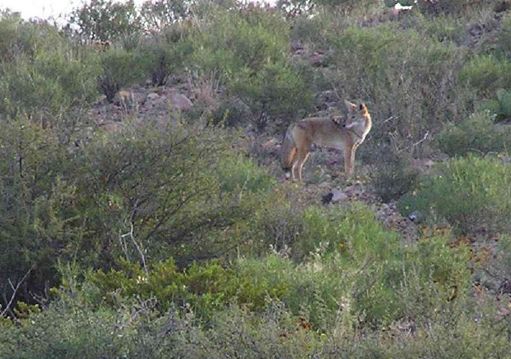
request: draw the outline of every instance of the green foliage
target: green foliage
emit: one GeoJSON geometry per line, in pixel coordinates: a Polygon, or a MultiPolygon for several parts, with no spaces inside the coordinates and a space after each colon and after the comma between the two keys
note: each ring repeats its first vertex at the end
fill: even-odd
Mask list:
{"type": "Polygon", "coordinates": [[[496,92],[496,98],[487,100],[482,102],[480,106],[484,109],[489,111],[493,115],[497,121],[501,120],[505,121],[511,118],[511,91],[502,89],[498,89],[496,92]]]}
{"type": "Polygon", "coordinates": [[[0,358],[22,358],[26,359],[45,358],[77,358],[119,357],[128,353],[128,339],[136,334],[129,329],[125,328],[116,328],[116,322],[118,318],[115,312],[101,310],[92,312],[77,308],[73,309],[57,306],[39,315],[33,316],[33,325],[29,320],[11,332],[11,336],[2,339],[0,345],[0,358]]]}
{"type": "Polygon", "coordinates": [[[261,130],[265,128],[270,118],[284,118],[283,127],[289,125],[290,121],[300,115],[304,116],[306,110],[310,108],[312,104],[312,93],[310,88],[299,73],[289,65],[276,63],[267,65],[254,74],[251,70],[241,72],[235,80],[230,84],[230,91],[236,94],[247,103],[256,116],[254,123],[257,129],[261,130]]]}
{"type": "MultiPolygon", "coordinates": [[[[239,97],[247,104],[255,117],[254,123],[259,130],[265,127],[270,117],[282,117],[289,121],[300,111],[310,108],[312,95],[301,73],[289,65],[285,57],[288,45],[289,31],[285,23],[279,16],[270,14],[262,8],[250,8],[238,15],[223,11],[216,11],[204,25],[192,38],[194,50],[191,60],[201,73],[217,73],[227,88],[230,95],[239,97]]],[[[214,117],[222,118],[231,114],[225,112],[214,117]]],[[[241,119],[246,123],[248,119],[241,119]]]]}
{"type": "Polygon", "coordinates": [[[437,0],[433,1],[429,0],[418,0],[416,5],[421,13],[429,15],[435,15],[458,14],[472,10],[476,10],[486,5],[487,6],[488,1],[480,0],[437,0]]]}
{"type": "Polygon", "coordinates": [[[499,88],[507,88],[511,82],[511,62],[504,58],[499,58],[493,55],[489,55],[482,54],[473,57],[465,64],[460,74],[460,79],[466,82],[477,90],[482,97],[492,97],[499,88]]]}
{"type": "MultiPolygon", "coordinates": [[[[70,170],[70,159],[65,147],[60,145],[56,134],[26,120],[18,120],[3,124],[3,129],[0,134],[0,214],[0,243],[5,249],[0,255],[0,284],[4,293],[9,293],[8,279],[17,284],[26,273],[30,273],[24,284],[30,291],[37,292],[42,291],[45,281],[52,283],[55,276],[55,252],[73,251],[73,243],[81,237],[81,221],[75,200],[77,189],[64,173],[70,170]]],[[[24,299],[28,300],[28,292],[24,299]]]]}
{"type": "Polygon", "coordinates": [[[265,65],[281,61],[285,58],[284,56],[287,49],[288,31],[286,24],[280,17],[266,13],[256,8],[252,11],[248,9],[246,13],[235,14],[222,10],[218,10],[209,15],[208,19],[194,36],[193,41],[195,49],[193,59],[194,63],[206,74],[217,70],[227,81],[236,77],[238,73],[245,69],[254,74],[261,70],[265,65]]]}
{"type": "Polygon", "coordinates": [[[143,45],[138,48],[137,61],[142,64],[147,74],[149,74],[153,85],[157,86],[161,86],[165,84],[169,76],[180,70],[183,71],[186,64],[186,60],[190,55],[193,49],[191,43],[184,37],[187,35],[184,35],[173,42],[168,43],[161,38],[156,44],[143,45]]]}
{"type": "Polygon", "coordinates": [[[376,0],[319,0],[315,0],[315,4],[331,7],[337,7],[341,9],[346,11],[350,11],[354,9],[366,9],[369,7],[374,6],[380,2],[376,0]]]}
{"type": "Polygon", "coordinates": [[[505,358],[511,347],[503,326],[495,318],[495,311],[490,310],[488,301],[483,304],[467,303],[438,312],[429,324],[416,326],[412,321],[408,329],[405,322],[390,326],[385,333],[377,333],[365,330],[349,330],[341,319],[327,333],[308,328],[307,318],[293,316],[280,302],[271,303],[265,311],[258,313],[251,312],[238,306],[232,306],[215,314],[208,326],[201,325],[192,311],[172,309],[166,315],[158,316],[152,311],[151,302],[142,302],[116,311],[102,308],[98,310],[74,306],[53,305],[47,312],[35,316],[17,326],[3,327],[3,334],[0,338],[0,358],[19,359],[51,358],[148,357],[156,359],[171,358],[216,358],[235,357],[250,358],[265,357],[292,358],[319,357],[332,359],[342,357],[358,358],[389,357],[426,358],[432,355],[438,358],[467,357],[481,359],[493,356],[505,358]],[[478,316],[477,322],[473,318],[474,314],[478,316]]]}
{"type": "Polygon", "coordinates": [[[95,79],[99,72],[98,63],[86,52],[76,50],[69,41],[53,27],[46,23],[28,23],[10,16],[0,18],[0,31],[5,31],[5,37],[0,45],[3,49],[0,61],[0,112],[5,116],[13,118],[20,114],[24,114],[48,121],[55,115],[61,115],[72,107],[81,105],[93,100],[96,94],[95,79]]]}
{"type": "Polygon", "coordinates": [[[500,129],[494,123],[488,111],[474,114],[467,119],[457,125],[451,124],[446,126],[436,139],[440,150],[451,156],[460,156],[471,152],[479,154],[498,153],[508,150],[508,145],[511,139],[511,130],[506,127],[500,129]]]}
{"type": "Polygon", "coordinates": [[[408,147],[411,141],[417,142],[421,140],[426,132],[438,127],[448,119],[465,112],[464,94],[457,86],[457,72],[463,53],[450,42],[442,43],[426,36],[413,29],[403,30],[391,24],[385,24],[380,26],[363,28],[353,26],[342,32],[329,34],[330,43],[335,47],[331,59],[334,64],[333,70],[324,70],[324,75],[329,87],[334,85],[340,98],[362,98],[367,100],[370,113],[376,119],[390,119],[379,126],[374,128],[372,138],[388,143],[388,133],[392,133],[397,146],[408,147]],[[458,100],[455,105],[451,100],[455,90],[458,100]],[[371,99],[378,99],[373,104],[371,99]]]}
{"type": "Polygon", "coordinates": [[[504,54],[509,60],[511,53],[511,17],[509,14],[504,16],[501,23],[501,28],[498,34],[497,42],[497,46],[498,50],[504,54]]]}
{"type": "Polygon", "coordinates": [[[100,60],[102,71],[98,78],[98,86],[106,97],[109,102],[112,102],[116,94],[122,87],[130,85],[138,81],[143,80],[146,73],[146,68],[138,56],[136,52],[132,52],[121,49],[114,48],[108,50],[100,55],[100,60]]]}
{"type": "Polygon", "coordinates": [[[400,202],[401,209],[407,213],[413,210],[418,210],[440,219],[443,218],[462,232],[469,232],[484,228],[491,230],[502,231],[508,231],[511,223],[508,215],[511,205],[509,198],[511,175],[511,169],[498,159],[471,156],[464,158],[453,159],[438,168],[438,174],[424,179],[420,184],[417,190],[403,198],[400,202]]]}
{"type": "Polygon", "coordinates": [[[411,166],[411,159],[405,154],[396,154],[389,148],[382,151],[384,153],[381,156],[382,160],[378,163],[372,176],[372,181],[376,192],[384,202],[388,202],[392,200],[396,200],[416,186],[419,175],[418,171],[411,166]]]}
{"type": "Polygon", "coordinates": [[[0,244],[9,248],[0,257],[0,283],[8,286],[8,280],[17,281],[32,267],[25,285],[31,292],[40,292],[45,282],[55,285],[59,277],[54,268],[58,260],[69,261],[74,260],[82,266],[110,268],[120,257],[141,259],[141,252],[147,257],[157,259],[175,255],[181,264],[186,263],[192,258],[207,258],[223,254],[233,247],[233,243],[225,240],[225,233],[233,223],[244,220],[257,209],[258,198],[273,185],[273,181],[263,172],[248,161],[232,157],[226,149],[227,143],[218,141],[216,132],[147,125],[142,128],[127,127],[124,132],[117,134],[96,134],[78,151],[70,151],[68,144],[59,142],[58,129],[44,129],[26,119],[7,123],[0,136],[1,165],[0,190],[2,194],[0,205],[0,244]],[[223,177],[230,165],[230,177],[223,177]]]}
{"type": "Polygon", "coordinates": [[[223,192],[232,193],[239,193],[248,192],[257,193],[266,192],[274,186],[275,182],[274,178],[269,176],[263,169],[250,160],[240,155],[227,157],[221,160],[216,170],[220,184],[220,188],[223,192]]]}
{"type": "Polygon", "coordinates": [[[239,259],[229,267],[224,267],[215,262],[192,266],[184,271],[178,271],[173,261],[155,264],[146,272],[139,266],[125,263],[121,270],[101,271],[89,274],[88,281],[96,287],[96,299],[91,300],[96,304],[104,298],[110,303],[127,298],[137,298],[148,299],[155,296],[163,311],[174,304],[181,305],[187,303],[204,318],[211,318],[214,312],[235,301],[253,310],[260,310],[266,307],[269,298],[281,300],[296,314],[303,312],[308,313],[313,324],[325,329],[332,325],[336,312],[341,306],[360,319],[360,325],[381,325],[411,314],[425,319],[442,305],[448,297],[452,286],[459,288],[461,297],[468,285],[467,254],[463,249],[451,250],[446,244],[445,238],[434,238],[409,248],[402,247],[394,234],[384,230],[367,208],[356,207],[346,212],[340,222],[327,223],[312,223],[317,214],[308,215],[308,229],[314,232],[320,245],[309,261],[302,264],[295,264],[290,260],[273,254],[260,259],[239,259]],[[420,307],[421,313],[403,302],[404,298],[420,307]],[[330,246],[320,246],[326,238],[334,245],[330,246]],[[422,297],[426,287],[430,290],[428,296],[422,297]],[[406,296],[399,296],[402,290],[406,291],[406,296]]]}
{"type": "Polygon", "coordinates": [[[163,0],[151,1],[149,0],[144,2],[141,7],[140,15],[144,24],[151,29],[155,29],[162,30],[169,26],[171,26],[176,22],[189,16],[191,2],[186,0],[163,0]]]}
{"type": "Polygon", "coordinates": [[[88,3],[84,3],[78,8],[74,9],[70,16],[68,27],[70,28],[79,27],[76,31],[85,41],[89,40],[110,41],[117,40],[137,33],[141,31],[142,25],[140,17],[135,7],[134,1],[120,2],[109,0],[92,0],[88,3]]]}

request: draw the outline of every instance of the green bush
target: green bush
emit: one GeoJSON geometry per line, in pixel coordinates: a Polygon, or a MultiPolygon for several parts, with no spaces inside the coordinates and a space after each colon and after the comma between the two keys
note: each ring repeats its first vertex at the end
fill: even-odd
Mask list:
{"type": "Polygon", "coordinates": [[[304,116],[307,110],[311,109],[312,101],[312,93],[310,88],[298,71],[288,65],[279,63],[266,65],[254,74],[251,70],[240,72],[237,76],[229,85],[229,91],[238,96],[248,104],[255,116],[253,121],[256,128],[262,130],[267,126],[270,119],[283,119],[281,127],[284,128],[294,119],[300,116],[304,116]]]}
{"type": "Polygon", "coordinates": [[[381,160],[376,166],[375,170],[372,176],[372,182],[376,192],[384,202],[388,202],[392,200],[396,200],[416,186],[419,176],[419,171],[411,167],[411,160],[407,154],[396,154],[389,148],[382,151],[381,160]]]}
{"type": "Polygon", "coordinates": [[[322,231],[322,223],[317,223],[314,232],[321,238],[334,243],[331,248],[319,246],[307,262],[300,264],[279,256],[271,255],[258,259],[239,259],[227,268],[215,262],[192,266],[184,271],[178,271],[173,261],[153,264],[146,273],[141,266],[126,263],[121,270],[91,273],[87,280],[96,287],[94,304],[106,299],[110,303],[125,299],[155,297],[163,310],[173,305],[190,304],[194,310],[206,319],[212,317],[213,313],[234,301],[251,309],[259,311],[266,307],[268,299],[276,299],[286,304],[294,314],[307,313],[313,324],[325,329],[332,325],[338,310],[344,310],[358,318],[362,326],[377,326],[411,315],[424,320],[450,298],[450,292],[454,286],[459,289],[459,296],[463,297],[469,282],[469,273],[466,265],[467,253],[462,249],[449,249],[445,238],[433,238],[408,248],[401,246],[396,235],[384,230],[367,208],[357,207],[348,211],[339,222],[328,224],[331,228],[322,231]],[[405,298],[415,305],[410,306],[404,302],[405,298]]]}
{"type": "Polygon", "coordinates": [[[155,44],[151,43],[140,46],[137,50],[137,60],[143,64],[145,71],[151,79],[153,85],[157,86],[161,86],[165,84],[169,76],[175,74],[179,71],[183,71],[185,67],[187,58],[191,55],[192,50],[192,44],[185,38],[169,43],[160,38],[155,44]]]}
{"type": "Polygon", "coordinates": [[[511,118],[511,91],[502,89],[498,89],[496,92],[496,98],[486,100],[481,102],[480,105],[481,109],[489,111],[495,118],[496,121],[505,121],[511,118]]]}
{"type": "Polygon", "coordinates": [[[78,34],[85,41],[91,40],[108,41],[118,40],[136,34],[141,31],[142,27],[141,19],[136,8],[133,0],[123,3],[110,0],[92,0],[88,3],[84,3],[79,7],[73,10],[68,21],[68,27],[78,34]]]}
{"type": "Polygon", "coordinates": [[[233,156],[227,149],[227,142],[218,141],[218,132],[147,125],[142,128],[127,126],[122,133],[106,134],[94,133],[78,152],[59,140],[59,129],[44,128],[27,120],[18,120],[5,125],[0,137],[1,170],[0,189],[2,196],[0,203],[0,244],[9,247],[0,257],[0,284],[8,287],[8,280],[17,281],[32,267],[30,274],[25,283],[27,291],[38,293],[44,289],[44,282],[55,286],[60,280],[55,268],[57,261],[74,261],[83,267],[110,268],[122,257],[132,260],[157,260],[175,256],[181,266],[193,260],[227,255],[239,244],[226,238],[234,225],[248,220],[269,193],[274,181],[250,162],[233,156]]]}
{"type": "Polygon", "coordinates": [[[231,357],[254,358],[262,357],[297,358],[313,357],[330,358],[348,357],[353,358],[395,357],[418,358],[441,358],[464,357],[481,359],[494,356],[504,359],[511,349],[504,324],[495,319],[495,310],[490,310],[488,302],[475,304],[468,302],[439,311],[426,325],[417,325],[413,320],[396,323],[382,332],[346,328],[350,323],[342,319],[326,331],[318,332],[315,327],[310,328],[306,316],[294,316],[279,302],[270,303],[267,309],[262,312],[255,313],[234,305],[216,313],[207,326],[201,325],[193,311],[173,309],[164,315],[155,315],[150,301],[142,302],[114,311],[103,308],[95,309],[59,304],[17,325],[3,326],[0,341],[0,358],[19,359],[51,358],[55,359],[66,358],[131,357],[135,358],[148,357],[156,359],[185,357],[190,358],[219,358],[231,357]]]}
{"type": "MultiPolygon", "coordinates": [[[[252,120],[257,128],[263,129],[272,117],[283,118],[288,122],[300,112],[310,108],[312,95],[305,81],[302,73],[288,64],[286,56],[289,38],[289,31],[286,22],[275,14],[271,14],[262,8],[255,7],[246,9],[235,15],[224,10],[215,10],[191,38],[194,45],[194,51],[190,61],[200,74],[217,74],[221,84],[227,88],[228,96],[240,98],[251,110],[254,119],[237,117],[246,124],[252,120]]],[[[228,117],[227,123],[237,122],[232,113],[224,111],[215,115],[217,121],[228,117]]],[[[217,111],[226,110],[221,108],[217,111]]]]}
{"type": "Polygon", "coordinates": [[[509,196],[511,176],[511,169],[498,159],[470,156],[466,158],[454,159],[439,167],[436,175],[424,179],[413,193],[404,196],[400,203],[400,207],[404,213],[409,213],[414,210],[418,210],[430,216],[430,220],[443,218],[462,232],[471,232],[483,228],[493,231],[508,231],[511,224],[508,217],[508,213],[511,207],[509,196]]]}
{"type": "Polygon", "coordinates": [[[0,22],[0,31],[5,31],[5,37],[0,45],[3,49],[0,64],[0,112],[5,116],[12,118],[23,114],[48,123],[56,115],[60,116],[72,107],[81,105],[91,102],[97,94],[95,80],[100,70],[97,61],[85,51],[77,51],[73,46],[70,40],[66,39],[56,28],[46,23],[30,23],[11,17],[1,17],[0,22]]]}
{"type": "Polygon", "coordinates": [[[236,157],[232,156],[221,160],[216,170],[220,183],[220,189],[224,192],[230,193],[234,192],[238,193],[249,192],[255,193],[266,192],[272,188],[275,185],[276,181],[263,169],[250,160],[241,155],[236,157]]]}
{"type": "Polygon", "coordinates": [[[142,81],[146,75],[147,68],[136,52],[132,52],[121,49],[112,48],[108,50],[100,55],[100,61],[102,70],[101,73],[98,77],[98,86],[106,97],[109,102],[112,102],[116,94],[121,88],[132,84],[138,81],[142,81]]]}
{"type": "Polygon", "coordinates": [[[40,293],[44,290],[45,283],[54,284],[56,275],[56,253],[73,253],[74,244],[83,236],[79,210],[76,201],[78,195],[72,179],[68,178],[65,173],[72,172],[71,158],[65,146],[60,144],[56,133],[42,127],[27,120],[14,120],[2,125],[3,129],[0,134],[0,223],[0,245],[6,249],[0,254],[0,283],[3,293],[10,293],[9,279],[14,283],[18,283],[26,273],[27,277],[23,283],[25,291],[17,293],[25,300],[31,300],[29,292],[40,293]]]}
{"type": "Polygon", "coordinates": [[[437,0],[433,1],[429,0],[418,0],[416,5],[421,13],[429,15],[435,15],[458,14],[472,10],[476,10],[483,7],[487,2],[480,0],[437,0]]]}
{"type": "Polygon", "coordinates": [[[498,34],[497,43],[497,49],[505,55],[509,60],[511,53],[511,16],[505,15],[501,23],[501,28],[498,34]]]}
{"type": "Polygon", "coordinates": [[[164,0],[159,0],[155,1],[145,1],[142,5],[140,11],[140,15],[143,22],[148,27],[152,29],[164,30],[167,27],[172,26],[178,21],[188,17],[190,14],[191,3],[183,0],[176,1],[164,0]]]}
{"type": "Polygon", "coordinates": [[[472,57],[464,66],[460,73],[460,79],[475,88],[482,97],[493,97],[497,90],[501,88],[507,88],[511,82],[511,62],[504,58],[499,58],[493,55],[487,55],[483,54],[472,57]]]}
{"type": "Polygon", "coordinates": [[[499,153],[508,150],[508,145],[511,139],[511,129],[504,128],[500,129],[495,125],[488,111],[474,114],[464,121],[456,125],[452,124],[446,126],[438,136],[436,140],[438,144],[439,149],[450,156],[460,156],[471,152],[484,155],[490,153],[499,153]]]}
{"type": "Polygon", "coordinates": [[[255,74],[266,65],[284,60],[287,49],[287,44],[289,33],[285,21],[278,16],[269,14],[262,9],[256,9],[236,14],[222,10],[217,10],[210,13],[207,19],[192,37],[195,49],[192,61],[200,70],[207,74],[218,70],[227,82],[245,69],[255,74]]]}
{"type": "Polygon", "coordinates": [[[450,42],[442,42],[428,37],[412,28],[404,30],[395,25],[386,23],[378,26],[364,28],[352,26],[344,31],[327,33],[334,50],[330,58],[334,65],[323,71],[325,87],[336,88],[339,98],[361,98],[368,102],[369,111],[375,120],[380,119],[380,126],[374,126],[371,137],[376,146],[389,142],[388,134],[392,132],[395,145],[401,148],[413,148],[419,152],[421,147],[411,145],[422,140],[432,129],[439,128],[446,120],[466,112],[466,94],[457,84],[458,69],[464,53],[450,42]],[[454,105],[452,99],[454,95],[458,99],[454,105]]]}

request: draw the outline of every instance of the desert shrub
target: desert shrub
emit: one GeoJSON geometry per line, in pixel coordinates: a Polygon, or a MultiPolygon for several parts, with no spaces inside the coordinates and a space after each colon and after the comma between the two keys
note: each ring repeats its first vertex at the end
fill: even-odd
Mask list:
{"type": "Polygon", "coordinates": [[[211,122],[216,125],[220,124],[229,127],[233,127],[240,126],[246,123],[251,120],[254,116],[249,106],[243,101],[239,98],[232,96],[224,96],[219,102],[218,106],[215,106],[211,114],[211,122]]]}
{"type": "Polygon", "coordinates": [[[239,355],[244,358],[259,357],[302,358],[308,356],[320,343],[318,334],[299,326],[299,321],[293,316],[279,303],[274,304],[262,313],[256,314],[234,305],[216,314],[208,327],[198,323],[195,313],[174,308],[165,315],[155,315],[148,301],[114,311],[103,308],[95,309],[73,306],[55,305],[46,312],[36,316],[17,327],[13,327],[0,338],[0,358],[23,358],[27,359],[44,358],[87,358],[148,357],[157,359],[181,357],[194,358],[222,358],[239,355]]]}
{"type": "Polygon", "coordinates": [[[76,189],[63,173],[72,169],[70,156],[65,147],[60,144],[56,133],[51,131],[29,121],[19,119],[4,124],[0,136],[0,190],[1,194],[0,207],[1,214],[0,225],[1,229],[0,242],[5,249],[0,256],[0,284],[4,293],[10,293],[9,279],[14,283],[18,284],[27,272],[28,276],[24,282],[24,290],[17,293],[26,300],[30,299],[29,291],[38,292],[44,289],[45,282],[52,283],[56,275],[54,255],[56,251],[66,251],[79,236],[81,230],[77,216],[79,212],[74,201],[77,196],[76,189]]]}
{"type": "Polygon", "coordinates": [[[488,303],[466,303],[438,312],[427,325],[417,325],[412,321],[389,326],[384,332],[376,332],[346,328],[351,323],[342,319],[326,331],[319,333],[304,316],[296,317],[280,302],[271,302],[264,311],[255,313],[235,304],[217,312],[207,326],[202,325],[193,311],[174,308],[164,315],[155,315],[150,300],[115,310],[103,308],[96,309],[58,304],[20,324],[2,327],[3,334],[0,338],[0,358],[58,358],[138,357],[165,358],[183,357],[192,358],[215,358],[236,357],[251,358],[264,357],[297,358],[312,357],[331,358],[348,357],[352,358],[399,357],[427,358],[433,355],[438,358],[467,357],[473,358],[506,357],[510,347],[504,324],[495,319],[495,310],[490,309],[488,303]]]}
{"type": "Polygon", "coordinates": [[[205,319],[211,318],[214,312],[234,301],[258,312],[266,307],[269,299],[280,300],[295,314],[306,313],[313,324],[324,330],[332,325],[338,310],[346,310],[357,318],[360,325],[370,327],[392,322],[404,316],[412,316],[424,321],[449,298],[453,286],[459,289],[459,296],[463,297],[468,284],[469,273],[466,267],[467,253],[462,249],[449,249],[445,238],[434,238],[409,248],[401,247],[396,235],[384,230],[368,209],[359,207],[348,211],[339,222],[330,224],[331,228],[317,235],[327,237],[329,230],[333,237],[327,239],[335,244],[332,250],[325,246],[318,248],[308,261],[298,264],[287,258],[272,254],[259,258],[238,259],[230,266],[225,267],[215,262],[194,265],[183,271],[177,270],[173,261],[153,264],[146,273],[139,265],[128,264],[121,270],[101,271],[89,274],[89,280],[97,289],[95,302],[107,299],[111,304],[120,298],[130,299],[137,298],[147,299],[154,296],[163,308],[187,303],[205,319]],[[403,303],[404,298],[415,305],[410,306],[403,303]]]}
{"type": "Polygon", "coordinates": [[[83,183],[93,195],[86,206],[90,209],[89,218],[94,227],[107,229],[96,234],[104,238],[105,254],[119,238],[113,233],[130,233],[132,225],[137,240],[148,250],[147,254],[156,258],[174,256],[182,264],[193,258],[207,258],[215,255],[219,256],[235,245],[225,239],[222,243],[218,243],[230,226],[251,213],[261,194],[256,190],[268,188],[272,181],[249,163],[240,161],[241,168],[232,169],[230,178],[223,178],[222,172],[229,163],[231,154],[228,150],[229,136],[216,130],[184,129],[171,124],[166,127],[148,125],[143,128],[129,128],[122,134],[96,138],[86,150],[83,183]],[[251,186],[251,192],[246,190],[247,183],[251,186]],[[253,173],[254,179],[247,180],[253,173]],[[224,140],[218,141],[219,134],[224,140]]]}
{"type": "Polygon", "coordinates": [[[436,15],[457,14],[472,10],[481,8],[485,5],[488,5],[486,1],[478,0],[418,0],[416,5],[421,13],[429,15],[436,15]]]}
{"type": "Polygon", "coordinates": [[[130,342],[136,334],[137,326],[128,324],[121,314],[109,309],[91,310],[75,306],[71,307],[56,302],[50,309],[32,317],[11,330],[0,342],[0,358],[7,358],[81,358],[122,357],[127,355],[131,350],[130,342]]]}
{"type": "Polygon", "coordinates": [[[288,65],[276,63],[267,65],[254,74],[250,71],[244,71],[238,74],[238,77],[229,84],[229,91],[238,96],[248,104],[255,116],[253,121],[256,128],[260,130],[264,129],[267,125],[270,119],[280,118],[286,119],[282,123],[283,129],[294,119],[299,116],[304,116],[306,111],[311,108],[312,102],[312,92],[300,73],[288,65]]]}
{"type": "Polygon", "coordinates": [[[497,47],[498,51],[503,53],[509,59],[511,56],[511,16],[507,15],[502,19],[500,30],[498,34],[497,43],[497,47]]]}
{"type": "MultiPolygon", "coordinates": [[[[385,24],[368,28],[351,27],[341,33],[328,34],[335,50],[330,59],[336,64],[333,69],[324,71],[326,86],[336,88],[341,98],[361,98],[368,101],[369,110],[374,119],[389,119],[382,124],[374,127],[372,138],[389,142],[389,133],[393,134],[396,144],[403,149],[421,140],[426,133],[438,128],[448,119],[465,112],[464,92],[457,87],[457,73],[463,53],[451,43],[441,43],[434,39],[429,38],[412,29],[398,31],[393,24],[385,24]],[[378,99],[373,104],[369,99],[378,99]]],[[[420,146],[415,146],[416,151],[420,151],[420,146]]]]}
{"type": "Polygon", "coordinates": [[[315,4],[331,7],[336,7],[346,11],[350,11],[354,9],[362,9],[367,10],[368,7],[374,6],[379,3],[379,1],[371,0],[365,0],[361,1],[353,0],[315,0],[315,4]]]}
{"type": "Polygon", "coordinates": [[[280,17],[268,13],[261,9],[257,8],[236,14],[222,10],[217,10],[209,14],[208,21],[204,21],[199,31],[193,37],[195,48],[193,62],[204,72],[218,71],[227,80],[235,76],[241,71],[246,69],[254,74],[269,63],[273,63],[284,60],[287,48],[288,32],[286,24],[280,17]]]}
{"type": "Polygon", "coordinates": [[[115,48],[108,50],[100,55],[101,73],[98,77],[98,86],[106,97],[109,102],[112,102],[116,94],[122,87],[130,85],[138,81],[143,80],[146,75],[147,68],[137,53],[115,48]]]}
{"type": "Polygon", "coordinates": [[[511,118],[511,91],[503,89],[498,89],[496,92],[496,97],[494,98],[482,101],[479,105],[481,109],[489,111],[496,121],[505,121],[511,118]]]}
{"type": "Polygon", "coordinates": [[[48,121],[55,115],[61,115],[74,106],[85,104],[93,100],[97,93],[95,87],[95,79],[99,72],[98,64],[94,57],[84,51],[77,51],[69,40],[59,33],[55,27],[44,22],[38,23],[29,23],[15,18],[7,17],[0,20],[0,26],[6,33],[2,45],[3,49],[0,64],[0,111],[5,116],[13,118],[21,114],[48,121]]]}
{"type": "Polygon", "coordinates": [[[423,17],[417,17],[418,24],[416,26],[418,30],[424,32],[427,36],[442,42],[447,41],[451,41],[461,46],[466,39],[466,18],[461,18],[457,16],[441,16],[433,18],[423,17]]]}
{"type": "Polygon", "coordinates": [[[511,205],[508,194],[511,177],[510,168],[497,159],[471,156],[465,158],[454,159],[438,167],[438,173],[421,181],[416,191],[403,197],[399,207],[408,214],[411,210],[418,210],[429,215],[431,220],[434,218],[445,219],[459,230],[463,232],[469,232],[484,228],[490,230],[505,231],[509,229],[510,223],[507,214],[511,205]]]}
{"type": "Polygon", "coordinates": [[[395,153],[389,148],[386,150],[382,151],[382,160],[375,165],[375,169],[372,176],[372,181],[376,192],[384,202],[388,202],[392,200],[396,200],[416,186],[419,175],[418,171],[411,166],[411,159],[406,153],[395,153]]]}
{"type": "Polygon", "coordinates": [[[495,125],[488,111],[474,114],[464,121],[456,125],[452,124],[446,126],[438,136],[437,139],[438,148],[450,156],[463,155],[470,153],[484,154],[506,151],[511,137],[511,130],[505,127],[500,129],[495,125]]]}
{"type": "Polygon", "coordinates": [[[184,70],[188,56],[192,53],[192,44],[183,36],[172,42],[168,42],[163,38],[158,38],[155,43],[148,43],[140,46],[137,50],[137,61],[141,62],[150,78],[153,85],[160,86],[165,84],[169,76],[184,70]]]}
{"type": "Polygon", "coordinates": [[[236,157],[228,157],[220,161],[216,171],[220,182],[220,189],[225,192],[231,193],[236,192],[236,193],[251,192],[255,193],[266,192],[275,185],[275,181],[273,177],[270,177],[268,173],[249,159],[241,155],[236,157]]]}
{"type": "Polygon", "coordinates": [[[231,156],[226,142],[218,141],[217,135],[198,130],[146,125],[142,128],[128,127],[118,135],[95,133],[78,152],[59,140],[58,129],[44,128],[27,120],[6,124],[0,138],[2,175],[0,179],[2,224],[1,242],[10,248],[2,256],[0,284],[8,286],[8,279],[17,282],[32,268],[20,296],[30,302],[30,292],[39,293],[47,285],[56,285],[60,279],[55,267],[57,261],[76,261],[80,266],[110,268],[122,257],[134,260],[164,259],[173,254],[181,265],[189,263],[193,259],[205,259],[224,255],[238,245],[226,237],[234,223],[246,221],[257,208],[273,184],[273,180],[261,170],[246,160],[231,156]]]}
{"type": "Polygon", "coordinates": [[[189,16],[190,12],[191,2],[183,0],[178,1],[162,0],[158,0],[156,1],[145,1],[142,5],[140,11],[141,20],[148,28],[156,30],[164,30],[166,27],[171,26],[177,22],[189,16]]]}
{"type": "Polygon", "coordinates": [[[84,40],[112,41],[131,36],[140,32],[142,28],[142,23],[134,2],[130,0],[124,3],[110,0],[91,0],[90,2],[84,3],[79,7],[74,9],[70,15],[67,26],[84,40]]]}
{"type": "Polygon", "coordinates": [[[500,58],[493,55],[488,55],[482,54],[473,57],[466,63],[460,73],[460,79],[466,82],[478,91],[481,96],[486,97],[492,97],[498,89],[508,87],[511,80],[509,76],[511,69],[511,62],[504,58],[500,58]]]}
{"type": "MultiPolygon", "coordinates": [[[[311,94],[307,87],[302,72],[287,64],[286,55],[289,37],[289,31],[286,22],[278,16],[258,7],[250,7],[237,13],[216,10],[193,37],[194,50],[191,60],[199,74],[217,73],[221,84],[227,88],[228,96],[240,98],[250,109],[253,114],[254,124],[260,129],[266,125],[270,117],[282,117],[288,120],[311,105],[311,94]]],[[[237,122],[231,113],[221,112],[222,107],[216,110],[215,123],[226,117],[228,123],[237,122]]],[[[243,118],[246,124],[252,118],[243,118]]]]}
{"type": "Polygon", "coordinates": [[[3,99],[0,103],[0,111],[12,118],[24,114],[48,121],[55,115],[61,114],[66,111],[72,106],[86,103],[92,101],[97,93],[95,87],[94,77],[98,74],[98,67],[92,63],[86,64],[71,58],[67,58],[61,54],[44,54],[36,58],[34,62],[30,62],[23,58],[19,58],[15,63],[3,64],[0,68],[2,79],[0,83],[0,95],[3,99]]]}

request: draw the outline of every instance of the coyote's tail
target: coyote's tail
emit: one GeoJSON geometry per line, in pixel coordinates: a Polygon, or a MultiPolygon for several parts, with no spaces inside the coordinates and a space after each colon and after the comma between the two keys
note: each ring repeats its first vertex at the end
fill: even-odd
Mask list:
{"type": "Polygon", "coordinates": [[[281,165],[283,170],[286,171],[286,175],[288,176],[291,169],[294,158],[296,156],[297,150],[292,134],[292,130],[293,126],[292,125],[287,129],[281,148],[281,165]]]}

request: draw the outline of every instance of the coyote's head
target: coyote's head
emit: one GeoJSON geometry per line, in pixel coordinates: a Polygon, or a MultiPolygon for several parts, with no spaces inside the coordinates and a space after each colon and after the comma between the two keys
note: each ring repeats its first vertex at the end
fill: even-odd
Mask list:
{"type": "Polygon", "coordinates": [[[370,117],[367,107],[364,103],[355,104],[346,100],[344,102],[346,107],[345,114],[333,116],[332,120],[341,127],[345,127],[350,128],[356,125],[365,125],[367,121],[370,117]]]}

